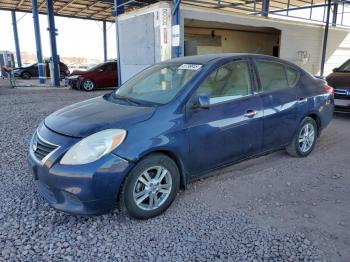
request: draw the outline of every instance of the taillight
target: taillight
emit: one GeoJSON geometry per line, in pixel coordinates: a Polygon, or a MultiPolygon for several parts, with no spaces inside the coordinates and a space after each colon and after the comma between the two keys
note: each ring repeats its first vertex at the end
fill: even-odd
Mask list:
{"type": "Polygon", "coordinates": [[[334,94],[334,90],[333,87],[329,86],[330,85],[325,85],[324,88],[325,91],[329,93],[334,94]]]}

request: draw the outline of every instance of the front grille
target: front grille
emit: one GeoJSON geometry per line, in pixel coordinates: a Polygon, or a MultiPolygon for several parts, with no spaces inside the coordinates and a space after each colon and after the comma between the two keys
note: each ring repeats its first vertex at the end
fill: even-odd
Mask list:
{"type": "Polygon", "coordinates": [[[42,160],[56,149],[58,148],[58,146],[47,141],[40,137],[40,135],[36,132],[34,136],[33,141],[32,148],[37,159],[42,160]]]}
{"type": "Polygon", "coordinates": [[[350,99],[350,89],[334,89],[334,97],[340,99],[350,99]]]}

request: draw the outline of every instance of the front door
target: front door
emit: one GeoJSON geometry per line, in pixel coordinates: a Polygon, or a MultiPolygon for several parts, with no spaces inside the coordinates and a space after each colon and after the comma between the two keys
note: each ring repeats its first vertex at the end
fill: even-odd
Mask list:
{"type": "Polygon", "coordinates": [[[194,174],[206,170],[213,168],[244,158],[261,150],[262,140],[262,103],[259,95],[254,95],[254,85],[251,79],[251,72],[249,62],[242,60],[230,62],[222,66],[209,75],[199,86],[192,100],[199,96],[209,96],[210,105],[208,109],[198,108],[192,109],[188,105],[186,115],[186,124],[188,128],[189,136],[190,153],[188,161],[189,171],[194,174]]]}

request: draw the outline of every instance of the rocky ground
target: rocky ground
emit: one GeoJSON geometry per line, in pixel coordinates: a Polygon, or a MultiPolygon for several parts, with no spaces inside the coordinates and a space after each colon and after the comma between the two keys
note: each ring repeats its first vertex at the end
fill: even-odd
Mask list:
{"type": "Polygon", "coordinates": [[[106,91],[88,93],[70,90],[54,89],[45,90],[21,89],[9,89],[2,87],[0,93],[0,261],[211,261],[350,261],[350,116],[336,115],[333,121],[320,138],[314,152],[309,157],[302,159],[291,158],[283,151],[278,152],[223,169],[211,174],[211,177],[192,183],[186,191],[182,191],[166,213],[156,218],[144,221],[132,220],[117,212],[95,217],[80,217],[63,214],[50,208],[36,191],[26,161],[26,154],[30,137],[38,124],[46,115],[66,105],[102,94],[106,91]]]}

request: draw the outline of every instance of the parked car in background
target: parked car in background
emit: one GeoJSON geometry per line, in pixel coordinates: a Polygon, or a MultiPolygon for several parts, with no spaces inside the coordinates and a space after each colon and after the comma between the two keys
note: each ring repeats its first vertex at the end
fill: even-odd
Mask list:
{"type": "Polygon", "coordinates": [[[326,80],[328,84],[334,88],[335,98],[335,110],[341,112],[350,112],[350,59],[343,64],[339,67],[334,69],[332,73],[326,77],[326,80]]]}
{"type": "Polygon", "coordinates": [[[323,80],[317,79],[294,64],[269,56],[241,54],[215,54],[180,58],[156,64],[138,74],[111,93],[66,107],[50,115],[42,122],[33,136],[29,151],[29,161],[38,190],[54,208],[70,213],[87,215],[98,214],[115,209],[118,200],[121,209],[133,217],[145,219],[158,215],[168,208],[176,196],[180,186],[199,178],[212,170],[279,149],[286,148],[289,154],[296,157],[306,157],[311,153],[321,132],[331,121],[333,114],[333,90],[323,80]]]}
{"type": "MultiPolygon", "coordinates": [[[[34,63],[27,66],[19,67],[15,68],[13,72],[15,77],[20,77],[23,79],[29,79],[33,77],[35,78],[39,76],[38,68],[38,64],[34,63]]],[[[70,73],[68,66],[66,65],[62,62],[61,61],[59,65],[60,71],[60,79],[63,79],[67,77],[70,73]]],[[[44,69],[44,73],[46,77],[50,77],[50,71],[49,62],[48,60],[44,60],[44,65],[45,65],[44,69]]]]}
{"type": "Polygon", "coordinates": [[[97,88],[116,87],[117,85],[117,61],[109,61],[97,65],[87,70],[77,70],[73,71],[71,75],[67,77],[68,84],[71,88],[80,89],[87,91],[91,91],[97,88]]]}

